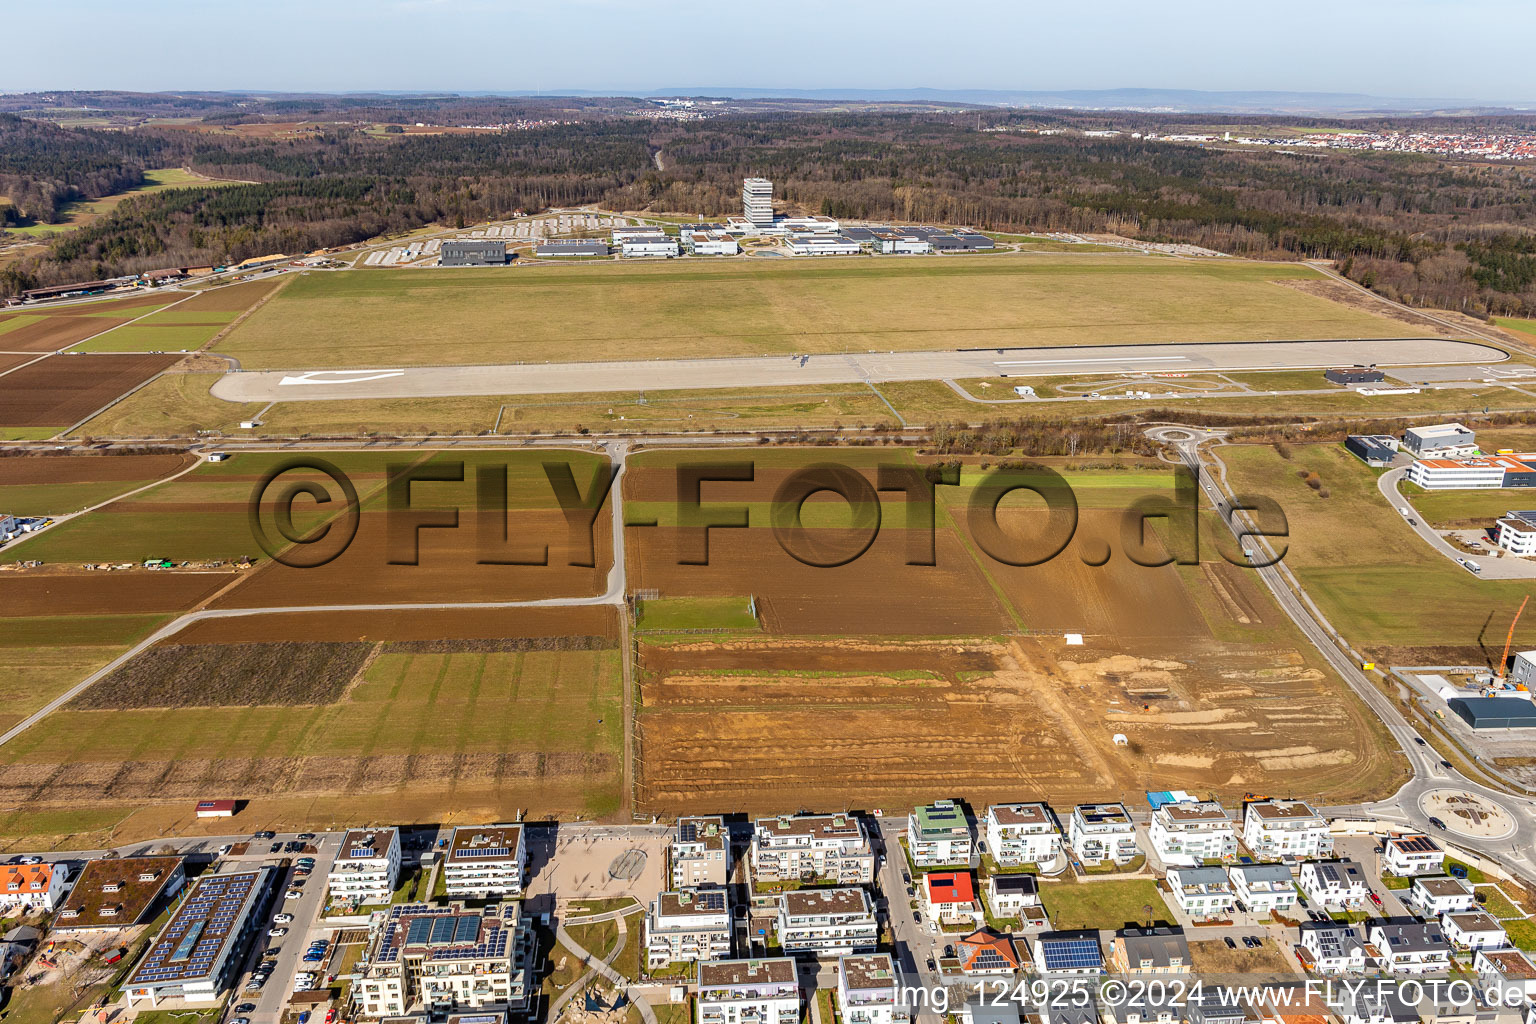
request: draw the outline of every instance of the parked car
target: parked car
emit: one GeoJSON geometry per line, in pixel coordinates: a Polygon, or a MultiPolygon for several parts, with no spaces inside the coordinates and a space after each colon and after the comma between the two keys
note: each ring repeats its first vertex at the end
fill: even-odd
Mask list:
{"type": "Polygon", "coordinates": [[[914,911],[913,916],[914,923],[921,924],[922,920],[922,915],[918,912],[914,911]]]}
{"type": "Polygon", "coordinates": [[[271,854],[276,854],[282,852],[282,843],[275,842],[270,845],[269,852],[271,854]]]}
{"type": "Polygon", "coordinates": [[[269,830],[262,830],[253,834],[253,838],[259,840],[270,840],[276,838],[276,833],[269,830]]]}
{"type": "Polygon", "coordinates": [[[1378,907],[1382,907],[1382,902],[1379,896],[1375,893],[1371,891],[1370,896],[1371,902],[1378,907]]]}
{"type": "Polygon", "coordinates": [[[256,1011],[257,1008],[255,1004],[251,1003],[243,1003],[235,1006],[235,1012],[239,1014],[248,1014],[256,1011]]]}
{"type": "Polygon", "coordinates": [[[1234,940],[1231,936],[1227,936],[1223,939],[1226,945],[1229,949],[1236,949],[1236,944],[1234,940]]]}
{"type": "Polygon", "coordinates": [[[274,924],[286,924],[293,921],[293,915],[286,913],[279,913],[273,918],[274,924]]]}
{"type": "Polygon", "coordinates": [[[304,895],[302,891],[298,889],[289,889],[285,895],[285,899],[292,900],[297,899],[301,899],[304,895]]]}
{"type": "Polygon", "coordinates": [[[315,839],[317,835],[311,832],[308,832],[298,834],[297,839],[306,841],[315,839]]]}
{"type": "Polygon", "coordinates": [[[301,1013],[298,1018],[298,1024],[308,1024],[312,1012],[306,1010],[301,1013]]]}
{"type": "Polygon", "coordinates": [[[287,928],[278,926],[269,929],[268,934],[271,937],[280,937],[285,936],[288,932],[287,928]]]}

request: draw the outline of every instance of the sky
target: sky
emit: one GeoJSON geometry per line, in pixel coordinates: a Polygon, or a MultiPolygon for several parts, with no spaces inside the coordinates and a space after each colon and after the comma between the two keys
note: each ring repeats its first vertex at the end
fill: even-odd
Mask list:
{"type": "Polygon", "coordinates": [[[1061,90],[1136,87],[1212,90],[1277,90],[1508,101],[1536,101],[1528,51],[1536,33],[1536,3],[1526,0],[1103,0],[1088,4],[1021,0],[516,0],[160,0],[147,4],[110,0],[3,0],[6,39],[0,49],[0,91],[61,89],[315,91],[591,91],[624,94],[682,87],[1061,90]]]}

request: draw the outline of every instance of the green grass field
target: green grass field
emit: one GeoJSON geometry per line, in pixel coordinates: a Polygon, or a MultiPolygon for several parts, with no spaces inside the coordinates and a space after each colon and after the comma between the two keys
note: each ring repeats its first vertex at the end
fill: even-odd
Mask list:
{"type": "Polygon", "coordinates": [[[1495,323],[1499,326],[1526,334],[1536,335],[1536,320],[1501,317],[1494,317],[1495,323]]]}
{"type": "MultiPolygon", "coordinates": [[[[1372,650],[1389,645],[1427,645],[1476,646],[1491,621],[1502,631],[1529,587],[1520,581],[1479,580],[1421,542],[1376,488],[1377,474],[1336,444],[1292,446],[1291,460],[1282,459],[1271,446],[1223,446],[1216,451],[1227,465],[1232,489],[1277,500],[1288,518],[1290,536],[1286,562],[1333,625],[1358,646],[1372,650]],[[1296,475],[1302,469],[1315,471],[1331,495],[1322,499],[1296,475]]],[[[1536,644],[1536,623],[1522,622],[1515,643],[1536,644]]]]}
{"type": "Polygon", "coordinates": [[[1237,262],[1195,262],[1124,256],[1031,254],[1027,257],[917,261],[779,261],[760,264],[539,266],[491,274],[445,270],[407,274],[378,269],[302,276],[221,342],[218,349],[238,358],[248,369],[665,357],[945,348],[1398,335],[1403,326],[1284,285],[1319,278],[1306,267],[1237,262]]]}
{"type": "Polygon", "coordinates": [[[757,618],[752,614],[747,598],[719,598],[694,597],[690,598],[660,598],[640,602],[636,625],[639,630],[664,631],[701,629],[756,630],[760,628],[757,618]]]}
{"type": "Polygon", "coordinates": [[[9,728],[88,675],[105,665],[123,651],[121,647],[74,646],[54,646],[31,648],[8,647],[3,651],[7,670],[0,678],[0,732],[9,728]]]}
{"type": "Polygon", "coordinates": [[[1172,921],[1172,915],[1153,881],[1145,879],[1084,882],[1073,884],[1050,884],[1043,887],[1040,895],[1055,930],[1119,928],[1129,923],[1144,923],[1147,917],[1144,907],[1150,905],[1152,921],[1172,921]]]}

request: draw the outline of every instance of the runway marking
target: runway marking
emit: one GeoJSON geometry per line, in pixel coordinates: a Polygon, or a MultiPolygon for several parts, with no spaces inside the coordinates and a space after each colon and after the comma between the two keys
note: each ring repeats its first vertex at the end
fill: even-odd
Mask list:
{"type": "Polygon", "coordinates": [[[1115,363],[1155,361],[1159,362],[1174,361],[1190,361],[1188,356],[1167,356],[1135,357],[1104,357],[1069,359],[994,361],[994,365],[1001,366],[1036,365],[1061,365],[1073,363],[1100,363],[1111,362],[1115,363]]]}
{"type": "Polygon", "coordinates": [[[379,371],[331,370],[308,371],[298,376],[284,376],[279,382],[279,386],[306,384],[342,384],[359,383],[406,375],[404,369],[379,371]],[[339,377],[326,375],[354,375],[339,377]],[[360,373],[367,374],[363,376],[354,376],[360,373]]]}

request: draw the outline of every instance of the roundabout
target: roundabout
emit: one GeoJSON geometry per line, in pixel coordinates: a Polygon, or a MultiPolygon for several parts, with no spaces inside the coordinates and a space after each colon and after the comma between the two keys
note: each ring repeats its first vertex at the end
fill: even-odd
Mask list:
{"type": "Polygon", "coordinates": [[[1427,815],[1443,822],[1445,831],[1456,836],[1486,841],[1499,840],[1514,835],[1517,829],[1517,823],[1511,814],[1501,805],[1484,796],[1461,790],[1444,788],[1427,791],[1419,798],[1419,807],[1427,815]]]}

